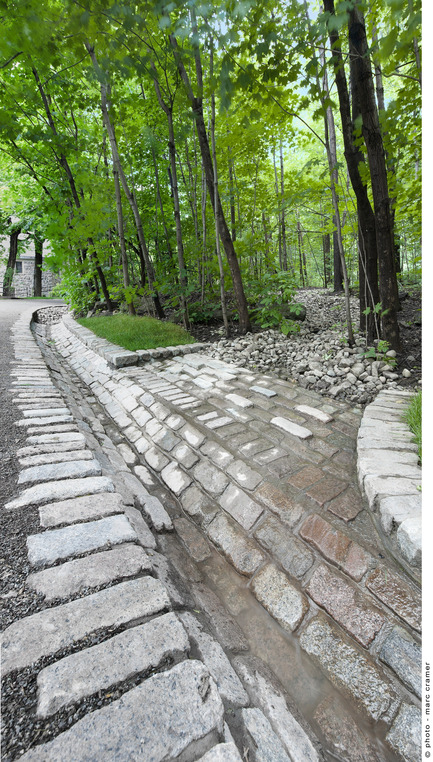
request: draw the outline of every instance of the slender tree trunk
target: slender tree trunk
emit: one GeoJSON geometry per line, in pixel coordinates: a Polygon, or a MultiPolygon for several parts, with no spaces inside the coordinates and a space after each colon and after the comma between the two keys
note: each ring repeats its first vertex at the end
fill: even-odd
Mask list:
{"type": "MultiPolygon", "coordinates": [[[[345,157],[350,179],[357,201],[359,244],[360,316],[360,328],[365,330],[369,338],[374,323],[363,314],[365,309],[369,308],[370,314],[374,314],[374,307],[379,301],[377,266],[377,249],[375,223],[375,216],[369,200],[367,187],[362,179],[359,167],[363,159],[362,153],[354,140],[354,126],[351,115],[350,101],[339,35],[334,29],[329,29],[329,38],[333,53],[331,61],[334,71],[338,94],[345,157]]],[[[334,0],[323,0],[325,10],[334,15],[334,0]]],[[[355,101],[355,94],[352,87],[353,96],[355,101]]]]}
{"type": "Polygon", "coordinates": [[[389,342],[391,348],[397,351],[401,349],[397,313],[399,307],[397,282],[394,263],[394,250],[385,154],[375,98],[374,87],[368,50],[364,19],[359,10],[355,8],[349,13],[349,37],[352,48],[356,54],[353,67],[354,78],[358,86],[358,95],[363,124],[362,130],[367,149],[369,163],[376,224],[376,236],[379,270],[379,288],[382,307],[382,329],[384,339],[389,342]]]}
{"type": "Polygon", "coordinates": [[[322,236],[323,261],[324,283],[324,287],[327,288],[330,281],[330,234],[328,233],[322,236]]]}
{"type": "Polygon", "coordinates": [[[35,233],[34,240],[35,253],[34,274],[33,295],[36,297],[42,297],[42,274],[43,252],[43,245],[44,239],[37,233],[35,233]]]}
{"type": "Polygon", "coordinates": [[[12,284],[15,272],[16,263],[18,251],[18,239],[21,232],[21,228],[17,228],[10,234],[9,243],[9,254],[3,281],[3,297],[11,297],[12,293],[12,284]]]}
{"type": "Polygon", "coordinates": [[[275,189],[276,197],[278,208],[278,244],[279,264],[280,270],[283,270],[282,242],[281,231],[281,212],[279,200],[279,186],[277,169],[275,148],[273,146],[272,151],[274,172],[275,184],[275,189]]]}
{"type": "Polygon", "coordinates": [[[229,145],[228,150],[229,159],[228,157],[229,183],[230,208],[231,228],[231,234],[233,242],[237,241],[236,240],[236,221],[235,198],[234,194],[233,171],[233,161],[231,157],[231,148],[229,145]]]}
{"type": "MultiPolygon", "coordinates": [[[[220,242],[218,216],[215,214],[215,238],[220,277],[220,296],[223,320],[226,336],[229,337],[230,332],[227,314],[226,299],[224,284],[224,271],[220,248],[220,242]]],[[[215,99],[214,92],[212,92],[211,99],[211,137],[214,177],[214,203],[216,209],[218,197],[218,174],[216,156],[215,129],[215,99]]],[[[213,40],[211,40],[210,53],[210,77],[213,78],[213,40]]]]}
{"type": "MultiPolygon", "coordinates": [[[[130,282],[128,268],[128,261],[125,241],[124,228],[123,214],[120,183],[119,178],[119,174],[117,168],[113,165],[113,171],[115,191],[117,218],[118,235],[119,239],[121,254],[123,282],[126,291],[130,288],[130,282]]],[[[127,299],[128,311],[131,316],[136,315],[133,301],[128,295],[127,299]]]]}
{"type": "Polygon", "coordinates": [[[297,217],[297,232],[298,242],[299,264],[299,269],[302,287],[305,287],[305,279],[304,264],[302,248],[302,236],[300,222],[297,217]]]}
{"type": "Polygon", "coordinates": [[[170,235],[167,224],[160,190],[159,172],[155,152],[152,145],[152,155],[154,167],[156,190],[157,201],[161,214],[161,218],[168,251],[170,256],[171,261],[174,258],[171,246],[170,235]]]}
{"type": "MultiPolygon", "coordinates": [[[[238,260],[222,207],[219,193],[215,194],[214,183],[214,174],[210,149],[204,120],[202,98],[194,96],[189,78],[180,55],[176,39],[172,34],[170,39],[177,66],[188,96],[194,117],[199,142],[209,195],[214,213],[218,218],[218,229],[230,269],[239,315],[239,327],[241,332],[245,333],[251,330],[251,324],[238,260]]],[[[203,83],[200,54],[198,48],[196,48],[195,53],[198,87],[201,92],[203,83]]]]}
{"type": "Polygon", "coordinates": [[[282,269],[286,272],[288,268],[286,233],[285,213],[284,198],[284,166],[282,145],[282,141],[280,139],[280,176],[281,198],[281,237],[282,259],[282,269]]]}

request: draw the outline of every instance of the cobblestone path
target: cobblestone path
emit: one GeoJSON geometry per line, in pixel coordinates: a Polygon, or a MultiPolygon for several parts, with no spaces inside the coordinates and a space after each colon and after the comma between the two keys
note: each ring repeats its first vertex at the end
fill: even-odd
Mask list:
{"type": "Polygon", "coordinates": [[[269,376],[257,375],[193,352],[135,367],[115,368],[72,334],[64,323],[36,328],[44,358],[30,333],[28,314],[15,324],[16,361],[11,369],[28,441],[20,451],[19,495],[7,504],[5,510],[37,512],[41,530],[28,536],[29,587],[38,594],[35,613],[11,623],[3,634],[3,675],[13,681],[30,669],[36,685],[35,721],[29,721],[25,759],[266,760],[418,760],[420,737],[420,599],[416,567],[396,563],[358,489],[356,442],[362,412],[269,376]],[[299,660],[285,669],[286,649],[299,660]]]}

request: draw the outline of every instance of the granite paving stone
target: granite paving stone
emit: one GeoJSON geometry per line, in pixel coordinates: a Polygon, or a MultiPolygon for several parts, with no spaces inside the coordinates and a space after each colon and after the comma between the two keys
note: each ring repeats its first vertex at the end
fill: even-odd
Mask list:
{"type": "Polygon", "coordinates": [[[60,500],[87,495],[105,492],[114,492],[114,483],[107,477],[100,476],[54,481],[30,487],[26,489],[15,499],[6,504],[5,507],[8,510],[24,507],[31,505],[40,505],[50,501],[60,500]]]}
{"type": "Polygon", "coordinates": [[[380,651],[380,659],[391,668],[407,687],[421,699],[422,691],[422,651],[420,646],[401,628],[395,627],[385,640],[380,651]]]}
{"type": "Polygon", "coordinates": [[[165,455],[163,455],[156,447],[152,446],[144,451],[144,457],[147,463],[153,470],[158,472],[169,465],[170,461],[165,455]]]}
{"type": "Polygon", "coordinates": [[[124,512],[136,534],[138,542],[144,547],[148,549],[156,549],[156,542],[154,537],[143,517],[140,511],[136,508],[130,505],[125,505],[124,512]]]}
{"type": "Polygon", "coordinates": [[[330,501],[346,489],[347,483],[331,476],[325,476],[323,479],[307,489],[306,494],[321,506],[330,501]]]}
{"type": "Polygon", "coordinates": [[[418,762],[421,757],[422,718],[420,710],[415,706],[403,703],[395,720],[391,729],[386,736],[386,740],[391,748],[406,762],[418,762]]]}
{"type": "Polygon", "coordinates": [[[204,632],[199,622],[191,613],[187,612],[180,615],[181,620],[187,631],[189,636],[194,642],[200,658],[204,663],[215,681],[221,698],[232,707],[246,706],[249,702],[249,698],[221,646],[212,636],[204,632]]]}
{"type": "Polygon", "coordinates": [[[259,438],[255,439],[247,442],[239,447],[239,452],[247,458],[249,458],[268,449],[269,449],[270,441],[263,438],[259,438]]]}
{"type": "Polygon", "coordinates": [[[235,393],[230,393],[225,396],[231,403],[242,408],[248,408],[254,405],[253,401],[235,393]]]}
{"type": "Polygon", "coordinates": [[[247,531],[251,529],[263,512],[262,507],[244,492],[231,483],[226,489],[219,501],[222,508],[226,511],[247,531]]]}
{"type": "Polygon", "coordinates": [[[181,502],[183,510],[198,524],[205,527],[210,523],[219,511],[219,506],[197,486],[193,485],[184,491],[181,497],[181,502]]]}
{"type": "MultiPolygon", "coordinates": [[[[283,457],[275,459],[273,458],[268,461],[266,465],[270,472],[277,477],[283,479],[296,472],[302,468],[303,463],[300,458],[293,454],[294,455],[286,455],[283,457]]],[[[261,462],[266,453],[266,452],[254,458],[258,461],[261,462]]]]}
{"type": "Polygon", "coordinates": [[[264,478],[260,474],[252,469],[240,460],[235,460],[227,466],[226,472],[231,476],[244,488],[250,490],[254,490],[264,478]]]}
{"type": "Polygon", "coordinates": [[[84,446],[86,441],[84,435],[78,432],[61,432],[63,433],[42,434],[35,436],[29,436],[26,440],[29,445],[56,445],[73,444],[76,448],[80,443],[84,446]]]}
{"type": "Polygon", "coordinates": [[[218,514],[209,525],[207,530],[209,537],[240,574],[247,576],[251,576],[265,560],[265,556],[256,543],[246,536],[244,532],[232,521],[222,514],[218,514]]]}
{"type": "Polygon", "coordinates": [[[223,472],[204,460],[196,465],[192,472],[194,479],[198,481],[206,491],[215,497],[222,493],[229,483],[229,481],[223,472]]]}
{"type": "Polygon", "coordinates": [[[149,495],[140,500],[140,504],[151,524],[157,532],[168,531],[173,531],[173,524],[169,515],[163,506],[161,501],[155,496],[149,495]]]}
{"type": "Polygon", "coordinates": [[[44,505],[39,508],[39,512],[40,522],[42,527],[51,527],[99,518],[106,516],[123,512],[124,508],[121,494],[113,493],[103,493],[73,498],[44,505]]]}
{"type": "Polygon", "coordinates": [[[23,427],[27,426],[40,427],[46,427],[52,424],[63,424],[70,423],[74,422],[73,416],[69,414],[65,414],[63,415],[57,415],[35,418],[29,418],[23,419],[17,422],[16,421],[16,425],[23,427]]]}
{"type": "Polygon", "coordinates": [[[55,452],[29,455],[18,459],[21,466],[26,467],[36,466],[53,463],[67,462],[81,460],[92,460],[94,456],[90,450],[81,449],[83,450],[70,450],[63,452],[55,452]]]}
{"type": "Polygon", "coordinates": [[[84,748],[88,760],[114,759],[118,762],[130,762],[134,760],[151,760],[155,762],[178,759],[192,745],[196,754],[206,752],[218,741],[223,729],[224,709],[214,682],[204,666],[198,661],[188,660],[163,673],[152,676],[108,706],[90,713],[52,741],[26,753],[22,758],[26,762],[42,761],[47,762],[76,762],[84,748]]]}
{"type": "Polygon", "coordinates": [[[124,542],[137,540],[137,536],[125,516],[121,514],[103,518],[95,521],[72,525],[59,529],[52,529],[42,533],[29,536],[27,540],[27,544],[29,561],[32,566],[38,566],[52,564],[59,560],[91,551],[109,545],[114,545],[124,542]]]}
{"type": "Polygon", "coordinates": [[[329,695],[318,707],[314,714],[314,718],[325,738],[328,746],[337,759],[341,759],[345,762],[385,762],[385,757],[376,750],[367,733],[355,724],[352,716],[338,699],[329,695]]]}
{"type": "Polygon", "coordinates": [[[242,709],[242,716],[247,733],[251,740],[249,744],[252,756],[247,758],[255,762],[261,762],[261,760],[272,760],[272,762],[291,762],[290,758],[286,752],[279,739],[274,732],[269,722],[261,711],[256,708],[242,709]]]}
{"type": "Polygon", "coordinates": [[[208,751],[205,755],[200,758],[197,762],[242,762],[242,758],[240,755],[234,742],[223,743],[218,744],[208,751]]]}
{"type": "Polygon", "coordinates": [[[310,550],[299,540],[293,536],[292,532],[275,517],[271,516],[266,519],[254,533],[256,538],[265,550],[275,557],[289,574],[299,579],[310,569],[314,561],[314,557],[310,550]]]}
{"type": "Polygon", "coordinates": [[[397,540],[402,556],[408,561],[410,565],[418,567],[420,570],[422,563],[422,523],[421,516],[411,517],[404,520],[400,525],[397,531],[397,540]]]}
{"type": "Polygon", "coordinates": [[[183,466],[188,469],[195,465],[199,459],[199,457],[187,444],[183,443],[178,445],[172,452],[172,457],[183,466]]]}
{"type": "Polygon", "coordinates": [[[396,701],[396,695],[390,682],[364,654],[342,639],[336,629],[320,616],[310,621],[300,636],[300,645],[312,658],[325,673],[334,685],[348,695],[368,716],[377,721],[389,711],[396,701]]]}
{"type": "Polygon", "coordinates": [[[251,589],[257,599],[285,630],[292,632],[296,630],[309,608],[307,600],[289,581],[285,574],[269,563],[252,578],[251,589]]]}
{"type": "Polygon", "coordinates": [[[18,484],[25,484],[46,482],[58,479],[68,479],[82,477],[99,476],[102,471],[101,467],[98,461],[94,459],[90,461],[82,459],[68,462],[53,463],[29,467],[22,470],[19,475],[18,484]]]}
{"type": "Polygon", "coordinates": [[[205,435],[200,432],[196,429],[188,424],[186,424],[183,428],[179,430],[179,434],[185,439],[188,444],[195,448],[200,447],[203,443],[205,439],[205,435]]]}
{"type": "Polygon", "coordinates": [[[192,558],[197,562],[201,562],[211,555],[211,551],[208,543],[201,532],[189,520],[182,518],[174,519],[174,526],[176,531],[192,558]]]}
{"type": "Polygon", "coordinates": [[[79,641],[87,635],[100,629],[110,627],[117,627],[140,618],[161,612],[168,608],[170,604],[168,595],[163,585],[152,577],[142,577],[137,579],[125,581],[114,586],[62,605],[44,610],[20,620],[7,627],[3,634],[2,647],[3,674],[7,674],[12,670],[29,666],[42,657],[53,654],[79,641]]]}
{"type": "Polygon", "coordinates": [[[161,472],[161,476],[164,482],[176,495],[180,495],[191,483],[191,478],[184,473],[177,465],[176,463],[172,462],[163,468],[161,472]]]}
{"type": "Polygon", "coordinates": [[[103,691],[138,674],[157,669],[168,661],[172,663],[186,657],[189,649],[189,640],[184,628],[176,615],[171,611],[146,623],[129,629],[101,643],[66,657],[43,669],[37,676],[38,692],[37,716],[46,717],[56,712],[62,707],[75,702],[98,691],[103,691]]]}
{"type": "Polygon", "coordinates": [[[289,484],[300,489],[304,489],[308,487],[323,478],[323,471],[315,466],[308,465],[293,475],[287,480],[289,484]]]}
{"type": "Polygon", "coordinates": [[[421,518],[422,502],[421,494],[416,494],[412,496],[386,497],[381,499],[379,504],[380,522],[386,534],[390,534],[394,525],[399,525],[408,518],[421,518]]]}
{"type": "Polygon", "coordinates": [[[347,523],[348,522],[354,520],[359,513],[363,510],[362,498],[357,490],[350,486],[346,491],[330,501],[327,506],[327,510],[347,523]]]}
{"type": "Polygon", "coordinates": [[[367,570],[369,562],[369,556],[360,546],[339,530],[335,529],[331,524],[323,519],[317,514],[311,514],[303,523],[300,530],[301,537],[319,550],[326,559],[334,563],[356,581],[360,581],[367,570]]]}
{"type": "Polygon", "coordinates": [[[30,574],[27,578],[27,585],[49,601],[64,597],[112,582],[134,576],[141,572],[151,572],[152,568],[149,558],[142,547],[129,543],[124,545],[120,545],[110,550],[100,552],[81,558],[72,560],[51,568],[30,574]]]}
{"type": "Polygon", "coordinates": [[[327,413],[322,410],[306,405],[297,405],[294,409],[303,414],[312,417],[318,420],[323,423],[328,423],[332,421],[333,417],[327,413]]]}
{"type": "Polygon", "coordinates": [[[248,642],[239,625],[228,612],[221,602],[217,595],[205,584],[197,583],[192,586],[192,591],[195,599],[199,606],[205,613],[212,627],[215,632],[219,643],[226,649],[237,652],[242,651],[247,651],[249,647],[248,642]]]}
{"type": "Polygon", "coordinates": [[[295,525],[303,514],[303,509],[297,502],[269,482],[265,482],[255,491],[254,496],[274,513],[276,513],[284,523],[291,527],[295,525]]]}
{"type": "Polygon", "coordinates": [[[276,426],[292,435],[300,438],[301,439],[307,439],[312,436],[312,432],[305,427],[301,426],[286,418],[279,416],[272,418],[271,423],[272,425],[276,426]]]}
{"type": "Polygon", "coordinates": [[[262,386],[256,385],[257,386],[252,386],[251,385],[250,390],[269,398],[275,396],[276,396],[277,393],[271,389],[262,386]]]}
{"type": "Polygon", "coordinates": [[[306,588],[308,595],[321,607],[357,641],[367,649],[383,626],[386,620],[383,614],[349,584],[322,564],[314,572],[306,588]]]}
{"type": "Polygon", "coordinates": [[[267,718],[289,755],[291,762],[318,762],[321,758],[316,750],[307,734],[288,708],[286,701],[280,690],[270,683],[262,673],[257,669],[244,662],[241,656],[234,660],[234,665],[244,684],[253,702],[258,704],[260,709],[267,718]]]}
{"type": "Polygon", "coordinates": [[[416,592],[399,576],[383,566],[379,566],[369,574],[366,580],[366,586],[378,599],[386,605],[408,624],[420,633],[421,629],[421,601],[420,594],[416,592]]]}
{"type": "Polygon", "coordinates": [[[52,408],[45,407],[41,408],[23,409],[22,414],[25,418],[38,417],[53,416],[66,415],[70,415],[70,410],[65,407],[56,407],[52,408]]]}

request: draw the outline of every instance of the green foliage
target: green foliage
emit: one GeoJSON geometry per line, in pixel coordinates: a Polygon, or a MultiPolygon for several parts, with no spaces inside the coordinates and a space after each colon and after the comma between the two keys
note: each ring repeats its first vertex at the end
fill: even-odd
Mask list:
{"type": "Polygon", "coordinates": [[[96,335],[106,339],[111,342],[126,349],[133,351],[140,349],[149,349],[160,347],[173,346],[194,343],[195,339],[180,326],[166,321],[162,321],[148,317],[135,317],[124,314],[114,314],[110,316],[105,316],[79,319],[78,322],[85,327],[93,331],[96,335]]]}
{"type": "Polygon", "coordinates": [[[257,305],[251,312],[252,319],[263,328],[278,328],[283,334],[295,333],[299,331],[299,325],[295,320],[287,319],[284,314],[284,307],[289,304],[294,312],[300,314],[303,310],[303,305],[294,303],[293,301],[296,290],[293,280],[293,276],[287,272],[273,272],[267,271],[261,278],[250,283],[248,294],[250,301],[257,305]]]}
{"type": "Polygon", "coordinates": [[[420,390],[411,401],[405,415],[405,420],[414,435],[413,441],[417,444],[420,463],[422,463],[422,393],[420,390]]]}
{"type": "Polygon", "coordinates": [[[60,297],[66,301],[70,308],[78,312],[87,311],[92,308],[97,298],[96,291],[89,290],[85,282],[79,277],[77,273],[66,271],[63,275],[61,282],[55,285],[51,293],[52,298],[60,297]]]}

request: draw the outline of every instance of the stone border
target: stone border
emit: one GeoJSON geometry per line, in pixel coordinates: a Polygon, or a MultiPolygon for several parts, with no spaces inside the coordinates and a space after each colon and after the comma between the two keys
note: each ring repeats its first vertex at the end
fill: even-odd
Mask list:
{"type": "Polygon", "coordinates": [[[415,395],[407,391],[382,390],[373,402],[366,407],[358,433],[358,475],[360,487],[368,501],[371,511],[377,515],[377,527],[391,539],[392,550],[398,561],[409,564],[412,570],[421,570],[422,554],[421,526],[422,522],[421,508],[422,504],[420,491],[422,471],[418,463],[417,447],[413,442],[413,436],[403,417],[411,399],[415,395]]]}
{"type": "Polygon", "coordinates": [[[70,314],[63,315],[63,321],[68,330],[88,347],[105,359],[113,368],[118,368],[135,365],[140,365],[155,359],[164,359],[178,355],[188,354],[201,351],[209,345],[203,343],[199,343],[165,347],[158,347],[154,349],[146,350],[138,350],[134,352],[123,348],[112,343],[105,339],[98,337],[90,330],[77,323],[70,314]]]}

